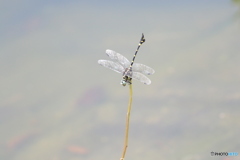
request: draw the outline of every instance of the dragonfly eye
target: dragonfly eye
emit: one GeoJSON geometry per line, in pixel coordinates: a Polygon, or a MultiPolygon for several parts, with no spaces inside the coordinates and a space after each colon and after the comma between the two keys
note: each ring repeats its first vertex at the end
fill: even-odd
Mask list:
{"type": "Polygon", "coordinates": [[[120,84],[124,86],[126,86],[126,81],[124,80],[122,80],[120,84]]]}

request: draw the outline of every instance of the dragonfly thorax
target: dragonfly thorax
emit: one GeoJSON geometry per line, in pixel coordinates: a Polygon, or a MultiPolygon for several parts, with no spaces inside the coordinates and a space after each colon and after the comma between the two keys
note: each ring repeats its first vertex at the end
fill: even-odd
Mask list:
{"type": "Polygon", "coordinates": [[[123,73],[123,78],[125,76],[132,77],[132,67],[129,67],[128,69],[127,67],[123,73]]]}

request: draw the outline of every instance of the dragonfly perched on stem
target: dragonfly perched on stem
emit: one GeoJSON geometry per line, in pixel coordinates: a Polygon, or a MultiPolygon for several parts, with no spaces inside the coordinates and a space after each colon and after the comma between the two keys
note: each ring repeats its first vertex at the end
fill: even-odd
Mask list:
{"type": "Polygon", "coordinates": [[[126,152],[128,145],[128,137],[129,129],[130,115],[132,103],[132,78],[138,80],[143,83],[148,85],[151,84],[151,80],[144,75],[150,75],[154,73],[155,71],[151,68],[145,65],[137,63],[133,63],[140,47],[145,41],[144,35],[142,33],[142,36],[138,46],[131,63],[130,62],[129,60],[122,55],[114,51],[110,50],[106,50],[107,55],[114,61],[104,60],[99,60],[98,63],[103,66],[110,69],[122,74],[123,77],[121,83],[124,87],[127,84],[129,84],[129,100],[127,113],[126,122],[125,136],[124,143],[123,151],[120,160],[124,160],[126,152]]]}
{"type": "Polygon", "coordinates": [[[145,41],[144,35],[142,33],[142,36],[137,48],[137,49],[134,55],[131,64],[130,62],[127,58],[120,54],[112,50],[107,49],[106,52],[110,59],[114,60],[113,61],[107,60],[98,60],[98,64],[122,74],[123,78],[122,77],[121,84],[124,86],[126,86],[126,84],[131,84],[131,82],[132,78],[138,80],[143,83],[148,85],[151,84],[151,80],[147,77],[144,75],[152,75],[155,71],[151,68],[143,64],[138,63],[134,63],[134,61],[140,47],[145,41]]]}

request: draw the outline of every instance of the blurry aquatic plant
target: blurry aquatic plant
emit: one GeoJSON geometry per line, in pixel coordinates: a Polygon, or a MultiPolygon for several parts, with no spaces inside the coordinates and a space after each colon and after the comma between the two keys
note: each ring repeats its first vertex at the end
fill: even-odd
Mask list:
{"type": "Polygon", "coordinates": [[[236,16],[238,20],[240,17],[240,0],[232,0],[232,3],[239,8],[238,9],[238,10],[236,14],[235,13],[235,18],[236,16]]]}

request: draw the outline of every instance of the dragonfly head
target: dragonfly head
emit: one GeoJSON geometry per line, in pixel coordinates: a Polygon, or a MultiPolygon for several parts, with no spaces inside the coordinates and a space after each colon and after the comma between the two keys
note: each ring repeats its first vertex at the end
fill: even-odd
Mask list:
{"type": "Polygon", "coordinates": [[[124,86],[126,86],[126,81],[125,80],[121,80],[121,83],[120,84],[124,86]]]}
{"type": "Polygon", "coordinates": [[[120,84],[124,86],[126,86],[126,84],[131,84],[131,82],[132,78],[130,78],[127,76],[123,76],[123,79],[122,79],[120,84]]]}

